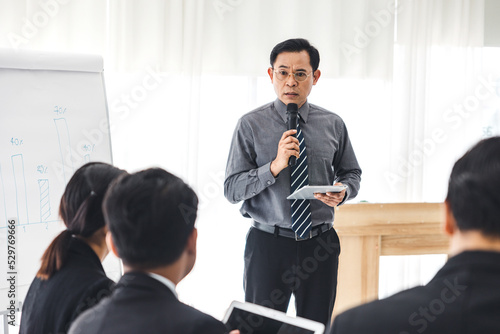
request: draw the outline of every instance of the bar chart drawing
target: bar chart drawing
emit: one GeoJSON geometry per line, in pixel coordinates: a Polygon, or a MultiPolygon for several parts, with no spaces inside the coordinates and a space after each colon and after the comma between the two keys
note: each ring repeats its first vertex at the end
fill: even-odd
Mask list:
{"type": "MultiPolygon", "coordinates": [[[[7,207],[5,197],[5,190],[3,178],[1,164],[0,167],[0,203],[2,203],[3,204],[0,211],[0,218],[1,216],[3,220],[4,218],[5,225],[6,227],[7,225],[7,207]]],[[[4,224],[0,223],[0,226],[3,226],[4,224]]]]}
{"type": "Polygon", "coordinates": [[[28,200],[27,197],[26,182],[24,166],[24,159],[22,154],[19,154],[11,156],[12,166],[14,176],[15,194],[18,223],[19,225],[24,224],[29,224],[28,200]]]}
{"type": "Polygon", "coordinates": [[[49,180],[47,179],[39,179],[38,182],[39,189],[40,195],[40,222],[47,222],[49,219],[51,215],[50,197],[49,186],[49,180]]]}
{"type": "Polygon", "coordinates": [[[73,160],[72,153],[71,144],[68,126],[67,122],[65,118],[59,118],[54,120],[58,136],[59,147],[61,158],[63,177],[65,184],[69,178],[74,172],[73,160]]]}

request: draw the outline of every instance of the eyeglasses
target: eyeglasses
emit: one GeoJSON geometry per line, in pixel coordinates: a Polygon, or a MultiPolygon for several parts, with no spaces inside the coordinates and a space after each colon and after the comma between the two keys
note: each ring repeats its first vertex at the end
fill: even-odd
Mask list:
{"type": "Polygon", "coordinates": [[[314,72],[312,72],[308,74],[305,72],[287,72],[289,71],[283,69],[279,69],[279,70],[273,72],[276,74],[276,78],[280,81],[283,81],[288,79],[290,75],[293,75],[295,80],[299,82],[304,81],[308,78],[308,76],[312,74],[314,72]]]}

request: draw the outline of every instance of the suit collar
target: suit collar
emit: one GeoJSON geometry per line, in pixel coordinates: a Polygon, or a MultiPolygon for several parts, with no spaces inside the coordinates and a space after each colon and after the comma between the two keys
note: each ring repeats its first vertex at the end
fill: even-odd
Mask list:
{"type": "Polygon", "coordinates": [[[177,299],[176,295],[174,294],[172,290],[163,283],[156,279],[152,277],[147,273],[138,271],[133,271],[124,274],[118,282],[116,286],[116,290],[129,289],[129,288],[145,290],[153,290],[157,293],[165,294],[177,299]]]}
{"type": "Polygon", "coordinates": [[[70,254],[84,260],[86,262],[92,267],[101,271],[104,273],[104,269],[101,262],[99,258],[95,252],[87,243],[80,239],[75,237],[72,237],[70,242],[69,251],[70,254]]]}
{"type": "Polygon", "coordinates": [[[446,263],[439,271],[434,278],[442,277],[448,275],[450,271],[465,270],[472,270],[476,271],[485,269],[489,271],[500,271],[500,252],[488,251],[465,251],[450,258],[446,263]]]}
{"type": "Polygon", "coordinates": [[[494,263],[498,266],[500,266],[500,252],[490,251],[482,251],[476,250],[478,251],[465,251],[458,254],[454,256],[449,259],[448,263],[455,265],[455,264],[460,265],[472,263],[487,264],[494,263]]]}
{"type": "Polygon", "coordinates": [[[177,299],[178,297],[178,295],[176,291],[176,287],[174,283],[172,281],[165,277],[154,273],[148,272],[147,274],[151,277],[157,280],[162,283],[169,288],[176,297],[177,299]]]}

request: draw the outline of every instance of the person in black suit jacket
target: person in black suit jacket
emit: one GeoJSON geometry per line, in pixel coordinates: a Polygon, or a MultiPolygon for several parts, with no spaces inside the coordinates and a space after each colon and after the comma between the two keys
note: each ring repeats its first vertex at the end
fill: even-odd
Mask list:
{"type": "Polygon", "coordinates": [[[60,215],[67,228],[54,239],[42,256],[42,264],[29,289],[23,305],[20,328],[20,334],[59,334],[67,332],[72,321],[81,313],[98,302],[102,298],[109,295],[114,282],[107,277],[101,263],[108,253],[105,238],[107,230],[101,207],[105,193],[109,184],[124,171],[104,163],[93,162],[83,166],[76,171],[68,183],[60,203],[60,215]]]}
{"type": "Polygon", "coordinates": [[[411,334],[415,333],[436,334],[451,333],[474,334],[500,334],[500,291],[499,287],[500,277],[500,137],[493,137],[480,142],[455,163],[449,181],[448,193],[445,203],[446,212],[445,231],[450,237],[450,258],[444,266],[427,285],[403,291],[385,299],[372,302],[347,311],[337,316],[333,323],[331,333],[336,334],[411,334]]]}
{"type": "Polygon", "coordinates": [[[177,298],[175,287],[193,268],[196,257],[197,230],[194,225],[197,214],[198,199],[194,191],[179,178],[161,169],[156,168],[121,177],[109,190],[104,201],[105,218],[111,234],[107,238],[111,250],[122,259],[125,273],[118,283],[111,297],[81,315],[74,323],[70,330],[69,334],[98,333],[102,334],[151,333],[188,333],[221,334],[227,332],[225,325],[214,318],[180,302],[177,298]]]}

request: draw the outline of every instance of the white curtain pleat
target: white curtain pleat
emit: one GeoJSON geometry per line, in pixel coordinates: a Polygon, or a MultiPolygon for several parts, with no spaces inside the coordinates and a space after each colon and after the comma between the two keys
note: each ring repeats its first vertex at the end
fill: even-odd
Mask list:
{"type": "Polygon", "coordinates": [[[110,0],[110,41],[114,66],[120,70],[135,71],[145,63],[154,63],[158,71],[171,73],[186,70],[189,66],[199,66],[202,73],[233,74],[259,76],[270,60],[255,55],[266,55],[278,41],[299,36],[309,39],[321,50],[322,61],[321,66],[325,76],[333,77],[344,76],[390,78],[392,69],[391,63],[394,29],[394,5],[388,0],[368,0],[345,1],[318,0],[314,2],[277,0],[271,1],[259,0],[253,1],[151,0],[147,6],[134,0],[110,0]],[[198,29],[197,55],[201,56],[201,63],[193,62],[189,44],[193,41],[193,29],[198,29]]]}
{"type": "MultiPolygon", "coordinates": [[[[472,80],[477,84],[478,66],[481,62],[481,52],[476,51],[482,44],[482,30],[485,23],[480,14],[483,10],[483,1],[423,1],[401,0],[399,4],[397,34],[397,42],[394,49],[393,104],[391,119],[399,126],[393,127],[391,143],[391,169],[385,172],[385,177],[395,193],[395,197],[405,201],[439,201],[444,199],[443,190],[434,195],[424,197],[424,189],[428,188],[427,176],[431,174],[425,166],[431,160],[442,161],[439,152],[444,148],[449,151],[448,145],[442,145],[449,130],[443,119],[443,114],[446,110],[446,104],[453,101],[450,95],[465,98],[470,91],[472,80]]],[[[455,160],[450,158],[447,162],[447,169],[439,168],[439,175],[445,180],[448,167],[455,160]]],[[[457,152],[463,151],[464,145],[457,145],[457,152]]],[[[468,137],[466,144],[477,139],[468,137]]]]}
{"type": "MultiPolygon", "coordinates": [[[[457,105],[461,107],[474,92],[482,75],[482,41],[484,22],[482,14],[484,10],[482,1],[398,0],[397,38],[394,48],[394,64],[391,120],[390,159],[390,168],[384,172],[385,179],[392,190],[393,201],[422,202],[442,202],[446,195],[446,183],[453,164],[473,142],[481,138],[481,132],[473,133],[478,127],[476,123],[455,114],[450,113],[457,105]],[[449,121],[450,117],[458,117],[461,126],[456,126],[449,121]]],[[[396,257],[385,257],[381,262],[379,295],[383,297],[410,287],[428,282],[446,260],[446,256],[431,256],[396,257]]]]}
{"type": "Polygon", "coordinates": [[[106,50],[106,1],[98,0],[83,1],[79,0],[54,0],[32,1],[0,0],[0,17],[1,47],[17,49],[34,49],[58,52],[93,53],[104,54],[106,50]]]}

